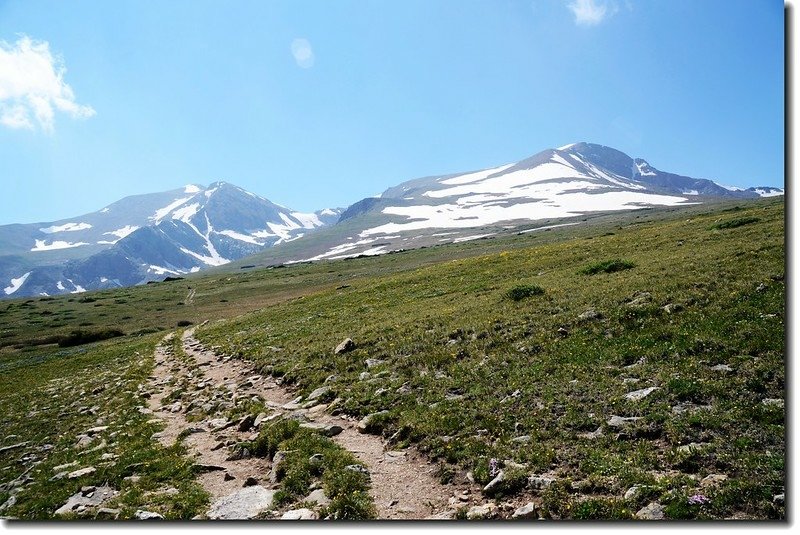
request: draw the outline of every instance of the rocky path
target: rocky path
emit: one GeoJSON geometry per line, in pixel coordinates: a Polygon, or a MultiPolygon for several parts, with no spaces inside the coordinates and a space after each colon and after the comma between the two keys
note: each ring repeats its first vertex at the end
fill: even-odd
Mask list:
{"type": "Polygon", "coordinates": [[[154,413],[167,424],[157,436],[167,446],[182,436],[200,468],[199,482],[211,493],[212,506],[208,518],[245,518],[256,516],[245,505],[232,512],[225,508],[226,503],[260,499],[262,505],[270,501],[277,485],[269,481],[270,463],[264,458],[233,459],[228,446],[244,440],[254,439],[262,422],[281,416],[292,417],[311,425],[341,427],[341,431],[331,439],[351,452],[370,470],[371,493],[380,519],[453,518],[455,507],[480,503],[480,493],[470,489],[442,485],[435,476],[436,467],[412,450],[390,451],[380,437],[359,432],[357,422],[351,419],[327,414],[325,405],[298,399],[287,389],[280,386],[270,378],[257,374],[246,361],[218,355],[204,348],[193,336],[193,329],[183,334],[182,344],[187,358],[173,356],[166,342],[156,352],[149,404],[154,413]],[[241,400],[260,398],[273,412],[259,415],[255,420],[229,421],[222,415],[241,400]]]}

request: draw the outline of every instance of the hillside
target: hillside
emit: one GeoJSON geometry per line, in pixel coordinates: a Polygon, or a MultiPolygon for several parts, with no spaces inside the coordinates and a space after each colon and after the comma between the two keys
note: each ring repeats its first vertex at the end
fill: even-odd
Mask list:
{"type": "Polygon", "coordinates": [[[595,215],[583,224],[523,232],[372,257],[194,275],[184,280],[67,296],[5,301],[0,304],[0,395],[5,436],[0,447],[0,514],[22,518],[48,518],[83,487],[110,488],[104,505],[72,510],[68,516],[135,518],[141,511],[182,519],[216,514],[224,472],[242,489],[241,465],[272,498],[259,517],[273,518],[302,509],[333,518],[405,517],[591,519],[784,519],[785,451],[785,242],[783,197],[595,215]],[[387,464],[396,463],[428,478],[406,486],[434,504],[425,513],[403,493],[391,487],[387,464]],[[190,456],[220,443],[220,471],[190,456]],[[310,492],[321,489],[332,503],[309,502],[310,492]],[[214,426],[219,419],[239,424],[225,431],[214,426]],[[337,353],[334,348],[349,337],[354,344],[337,353]],[[363,452],[378,444],[379,460],[363,452]],[[238,381],[228,390],[222,372],[238,381]],[[352,447],[352,436],[371,447],[352,447]]]}

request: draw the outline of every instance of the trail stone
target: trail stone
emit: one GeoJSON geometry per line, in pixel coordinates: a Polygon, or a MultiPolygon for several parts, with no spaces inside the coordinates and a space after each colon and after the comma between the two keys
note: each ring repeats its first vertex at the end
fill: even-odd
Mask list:
{"type": "Polygon", "coordinates": [[[253,423],[253,428],[258,428],[267,416],[267,414],[263,412],[260,412],[256,417],[253,423]]]}
{"type": "Polygon", "coordinates": [[[118,492],[112,488],[107,486],[95,487],[83,487],[81,490],[70,497],[67,502],[54,512],[54,515],[62,515],[76,511],[81,506],[85,508],[90,507],[96,507],[116,496],[118,492]]]}
{"type": "Polygon", "coordinates": [[[653,392],[659,389],[659,387],[650,387],[646,388],[627,393],[625,396],[626,399],[630,401],[638,401],[648,396],[653,392]]]}
{"type": "Polygon", "coordinates": [[[345,469],[351,471],[361,474],[365,476],[369,479],[371,477],[369,471],[366,467],[356,464],[352,464],[354,465],[349,465],[345,466],[345,469]]]}
{"type": "Polygon", "coordinates": [[[346,338],[335,348],[334,353],[335,355],[346,353],[355,349],[356,345],[352,339],[346,338]]]}
{"type": "Polygon", "coordinates": [[[376,367],[384,363],[386,361],[379,359],[366,359],[365,362],[366,367],[369,369],[376,367]]]}
{"type": "Polygon", "coordinates": [[[96,471],[96,467],[85,467],[87,468],[80,469],[72,472],[67,475],[68,479],[76,479],[86,475],[92,474],[96,471]]]}
{"type": "Polygon", "coordinates": [[[326,495],[323,489],[316,489],[309,494],[303,501],[311,503],[315,503],[321,506],[325,506],[330,505],[331,501],[326,495]]]}
{"type": "Polygon", "coordinates": [[[331,391],[330,387],[324,386],[316,389],[309,394],[307,400],[315,400],[331,391]]]}
{"type": "Polygon", "coordinates": [[[701,488],[708,488],[718,486],[727,480],[729,476],[722,474],[710,474],[701,480],[699,484],[701,488]]]}
{"type": "Polygon", "coordinates": [[[645,487],[641,485],[634,485],[627,490],[624,495],[624,500],[628,500],[636,498],[645,487]]]}
{"type": "Polygon", "coordinates": [[[243,520],[252,519],[272,506],[274,496],[277,491],[273,490],[268,490],[261,486],[250,486],[223,497],[214,502],[207,513],[207,517],[212,520],[243,520]]]}
{"type": "Polygon", "coordinates": [[[554,481],[554,479],[549,477],[543,476],[533,475],[528,478],[528,486],[533,489],[537,490],[541,490],[546,489],[550,487],[554,481]]]}
{"type": "Polygon", "coordinates": [[[498,491],[500,487],[505,480],[505,474],[503,470],[499,470],[497,474],[482,490],[483,493],[490,496],[498,491]]]}
{"type": "Polygon", "coordinates": [[[286,512],[281,516],[281,520],[315,520],[318,518],[317,514],[313,511],[309,509],[305,508],[291,510],[286,512]]]}
{"type": "Polygon", "coordinates": [[[615,427],[622,427],[637,421],[641,419],[641,417],[625,417],[614,415],[612,415],[610,419],[606,422],[608,426],[615,427]]]}
{"type": "Polygon", "coordinates": [[[652,502],[647,505],[639,510],[634,516],[638,519],[645,520],[660,520],[664,519],[664,507],[660,504],[656,502],[652,502]]]}
{"type": "Polygon", "coordinates": [[[238,431],[245,432],[252,428],[255,422],[255,418],[252,414],[248,414],[241,419],[238,423],[238,431]]]}
{"type": "Polygon", "coordinates": [[[24,441],[26,442],[22,442],[15,444],[11,445],[0,448],[0,454],[16,449],[21,448],[29,444],[29,441],[24,441]]]}
{"type": "Polygon", "coordinates": [[[497,506],[493,503],[488,503],[483,505],[477,505],[472,507],[467,511],[466,518],[470,520],[484,519],[491,518],[497,510],[497,506]]]}
{"type": "Polygon", "coordinates": [[[513,519],[535,519],[539,517],[536,512],[536,508],[533,502],[528,502],[527,504],[520,507],[515,510],[511,517],[513,519]]]}
{"type": "Polygon", "coordinates": [[[154,512],[143,510],[137,510],[134,515],[135,518],[139,520],[162,520],[165,518],[161,514],[154,512]]]}
{"type": "Polygon", "coordinates": [[[389,413],[388,409],[374,413],[370,414],[366,416],[358,422],[357,428],[360,433],[368,433],[370,428],[373,424],[374,421],[384,415],[389,413]]]}
{"type": "Polygon", "coordinates": [[[318,432],[323,435],[327,437],[332,437],[339,434],[344,430],[341,426],[334,424],[326,424],[320,423],[310,422],[301,424],[300,427],[312,430],[318,432]]]}

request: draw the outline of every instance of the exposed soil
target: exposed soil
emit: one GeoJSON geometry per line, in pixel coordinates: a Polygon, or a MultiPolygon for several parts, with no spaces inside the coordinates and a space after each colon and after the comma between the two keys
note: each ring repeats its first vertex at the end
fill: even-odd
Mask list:
{"type": "Polygon", "coordinates": [[[214,428],[224,416],[222,411],[195,422],[189,421],[185,412],[187,408],[178,402],[164,401],[170,392],[169,383],[177,378],[187,378],[193,392],[209,394],[210,389],[232,392],[231,400],[258,396],[278,414],[300,413],[311,422],[339,425],[344,430],[332,439],[357,457],[369,470],[371,478],[371,493],[380,519],[421,519],[431,517],[452,518],[457,507],[483,502],[477,488],[441,484],[435,475],[436,467],[411,448],[393,452],[379,436],[359,433],[355,420],[328,414],[323,404],[303,409],[290,404],[295,397],[288,389],[277,384],[272,378],[259,375],[247,361],[219,355],[203,347],[192,335],[192,329],[184,333],[182,343],[188,359],[183,361],[170,354],[163,343],[156,351],[149,406],[167,425],[157,436],[163,444],[170,445],[182,434],[191,430],[184,440],[199,465],[205,465],[207,470],[199,476],[199,481],[210,494],[212,501],[239,490],[248,478],[255,478],[261,486],[276,487],[267,480],[271,462],[261,458],[227,460],[231,451],[224,445],[255,438],[256,430],[238,431],[236,424],[221,430],[214,428]]]}

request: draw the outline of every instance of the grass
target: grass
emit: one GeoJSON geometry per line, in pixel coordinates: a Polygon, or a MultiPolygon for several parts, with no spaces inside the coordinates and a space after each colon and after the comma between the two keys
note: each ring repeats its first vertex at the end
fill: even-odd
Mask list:
{"type": "Polygon", "coordinates": [[[520,285],[509,289],[506,293],[507,297],[515,301],[519,301],[532,296],[545,295],[545,290],[541,286],[533,285],[520,285]]]}
{"type": "Polygon", "coordinates": [[[761,218],[755,217],[741,217],[715,224],[710,227],[713,230],[720,230],[737,228],[745,225],[759,222],[761,218]]]}
{"type": "Polygon", "coordinates": [[[617,259],[611,260],[593,263],[579,270],[579,273],[585,275],[594,275],[600,273],[612,273],[634,268],[635,264],[629,261],[617,259]]]}
{"type": "MultiPolygon", "coordinates": [[[[489,483],[492,458],[514,478],[493,500],[533,500],[546,518],[627,518],[653,500],[664,505],[669,519],[785,518],[785,510],[771,499],[783,491],[785,476],[785,411],[762,400],[785,397],[784,206],[781,198],[727,205],[651,210],[596,218],[595,223],[374,257],[229,273],[218,271],[189,279],[84,295],[0,302],[0,416],[6,442],[30,440],[31,446],[0,454],[0,483],[10,482],[26,469],[20,458],[35,453],[42,462],[27,474],[35,480],[19,494],[10,514],[24,518],[45,518],[82,485],[111,482],[123,492],[118,503],[127,519],[136,508],[152,508],[171,518],[189,518],[206,504],[181,445],[165,449],[149,436],[159,428],[137,410],[136,388],[150,373],[154,343],[180,321],[201,324],[196,336],[222,353],[250,360],[304,395],[328,381],[335,399],[330,408],[357,418],[384,410],[375,428],[395,449],[415,445],[439,465],[443,481],[489,483]],[[98,417],[110,424],[107,449],[120,457],[84,480],[49,482],[52,467],[78,458],[73,446],[77,434],[97,424],[98,417]],[[120,328],[130,335],[96,343],[58,349],[58,340],[83,324],[95,331],[120,328]],[[692,507],[687,501],[707,474],[727,474],[725,482],[703,491],[710,503],[692,507]],[[535,490],[523,484],[524,476],[544,474],[556,480],[547,490],[535,490]],[[332,350],[346,337],[354,339],[357,349],[337,356],[332,350]],[[719,228],[727,209],[749,223],[719,228]],[[612,415],[641,418],[620,429],[606,423],[612,415]],[[626,400],[626,393],[652,386],[658,388],[639,401],[626,400]],[[181,489],[177,497],[146,494],[167,485],[181,489]],[[536,287],[529,296],[515,301],[508,289],[536,287]],[[629,500],[622,497],[634,484],[647,489],[629,500]],[[191,305],[184,305],[188,286],[197,291],[191,305]],[[136,483],[124,479],[132,470],[143,477],[136,483]],[[712,369],[726,363],[732,371],[712,369]]],[[[324,436],[294,431],[266,442],[276,448],[303,452],[287,460],[283,500],[302,500],[302,486],[316,482],[340,497],[333,510],[342,517],[369,516],[369,508],[353,474],[331,469],[327,478],[306,463],[313,453],[328,454],[324,436]]],[[[79,459],[99,464],[100,449],[79,459]]]]}

